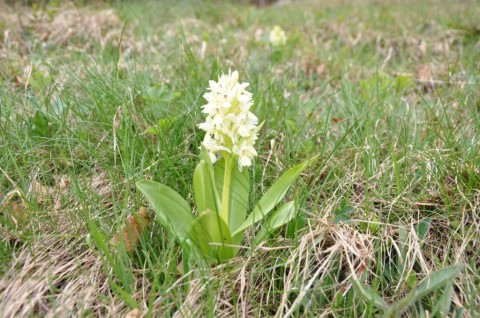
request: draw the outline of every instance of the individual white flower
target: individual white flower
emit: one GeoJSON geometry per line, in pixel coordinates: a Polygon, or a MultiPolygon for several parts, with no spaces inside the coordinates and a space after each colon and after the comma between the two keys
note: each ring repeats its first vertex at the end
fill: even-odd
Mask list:
{"type": "Polygon", "coordinates": [[[257,153],[253,146],[256,138],[250,138],[245,140],[244,140],[238,144],[234,145],[232,152],[239,157],[238,162],[239,166],[250,166],[252,160],[256,155],[257,157],[257,153]]]}
{"type": "Polygon", "coordinates": [[[203,106],[203,113],[208,114],[205,122],[198,125],[198,127],[206,132],[203,144],[208,151],[214,163],[217,158],[216,153],[227,154],[233,154],[236,158],[240,170],[245,166],[250,166],[253,158],[257,155],[254,146],[258,129],[257,130],[258,119],[254,114],[249,111],[253,103],[252,94],[246,90],[249,83],[238,83],[238,72],[234,71],[227,74],[222,74],[217,82],[213,81],[209,81],[209,87],[207,93],[203,94],[208,103],[203,106]]]}
{"type": "Polygon", "coordinates": [[[230,150],[223,146],[221,146],[221,142],[219,142],[209,134],[206,134],[204,139],[203,144],[208,151],[211,158],[212,162],[216,162],[216,158],[215,153],[221,151],[225,151],[229,153],[231,152],[230,150]]]}
{"type": "Polygon", "coordinates": [[[277,26],[274,26],[273,30],[271,30],[269,38],[270,42],[273,46],[285,45],[287,40],[287,37],[285,32],[280,26],[276,25],[277,26]]]}

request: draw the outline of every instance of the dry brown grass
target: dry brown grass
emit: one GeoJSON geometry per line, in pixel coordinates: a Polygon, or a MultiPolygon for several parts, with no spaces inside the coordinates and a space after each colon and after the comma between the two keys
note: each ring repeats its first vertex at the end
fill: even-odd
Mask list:
{"type": "MultiPolygon", "coordinates": [[[[4,205],[12,205],[22,210],[25,217],[22,223],[17,222],[18,233],[36,233],[34,241],[28,246],[16,249],[12,257],[10,268],[0,280],[0,317],[23,317],[33,315],[49,317],[65,317],[91,313],[101,317],[105,314],[115,315],[117,308],[123,309],[123,304],[116,304],[103,269],[101,260],[96,253],[86,245],[86,227],[78,223],[78,215],[84,208],[69,190],[69,181],[59,176],[57,187],[47,186],[38,181],[34,172],[27,194],[28,201],[22,200],[22,193],[14,189],[14,194],[19,193],[20,195],[7,195],[4,205]],[[46,214],[34,214],[30,212],[28,204],[32,199],[41,204],[46,214]],[[110,295],[111,300],[106,303],[101,301],[99,297],[101,295],[110,295]]],[[[85,186],[101,196],[108,195],[113,187],[101,172],[95,177],[83,181],[85,186]]],[[[7,240],[21,246],[23,237],[18,235],[4,235],[2,240],[7,240]]],[[[19,217],[12,213],[11,218],[19,217]]]]}
{"type": "Polygon", "coordinates": [[[109,288],[102,270],[101,260],[91,251],[85,248],[84,239],[62,239],[51,237],[35,243],[30,249],[24,249],[14,256],[11,268],[0,281],[0,316],[5,317],[25,317],[33,314],[48,317],[58,317],[75,316],[82,313],[90,312],[100,314],[107,312],[98,301],[98,294],[108,292],[109,288]]]}
{"type": "MultiPolygon", "coordinates": [[[[402,277],[409,277],[415,265],[421,267],[414,270],[420,278],[443,266],[436,266],[435,258],[446,259],[452,255],[440,255],[445,238],[436,235],[445,235],[440,224],[435,224],[436,232],[425,243],[428,248],[422,247],[415,228],[416,221],[403,225],[382,224],[380,233],[361,232],[355,224],[332,224],[331,218],[321,218],[317,215],[311,215],[308,226],[293,249],[294,242],[286,240],[277,242],[277,248],[268,248],[263,244],[247,255],[233,260],[229,263],[207,270],[197,269],[180,277],[171,289],[189,282],[190,288],[181,305],[177,308],[167,301],[168,295],[159,296],[153,304],[155,312],[162,313],[173,309],[174,317],[190,317],[194,315],[206,316],[211,309],[203,301],[209,297],[215,298],[215,315],[219,317],[252,317],[265,316],[288,317],[294,315],[299,306],[311,297],[311,292],[327,278],[334,279],[336,293],[346,294],[351,288],[350,278],[356,279],[365,274],[369,281],[377,275],[372,270],[377,262],[372,251],[378,242],[386,254],[401,255],[400,249],[406,249],[402,277]],[[406,241],[400,241],[398,231],[402,226],[407,232],[406,241]],[[270,268],[264,268],[264,264],[270,264],[270,268]]],[[[97,253],[89,249],[83,235],[79,238],[63,237],[57,233],[45,233],[45,239],[38,239],[29,249],[22,249],[14,255],[11,268],[0,281],[0,316],[5,317],[16,317],[34,314],[49,317],[58,317],[87,315],[116,317],[128,314],[134,317],[140,317],[147,312],[147,296],[153,284],[147,279],[143,270],[136,270],[133,297],[143,307],[133,313],[111,290],[100,259],[97,253]]],[[[468,300],[468,277],[462,277],[456,280],[453,302],[460,306],[468,300]]],[[[467,240],[451,249],[458,263],[468,263],[468,250],[476,249],[475,242],[467,240]]],[[[396,286],[391,286],[392,295],[387,301],[393,301],[406,292],[405,281],[400,280],[396,286]]],[[[473,228],[466,229],[462,237],[475,237],[479,235],[473,228]]],[[[105,191],[107,183],[96,180],[93,184],[102,185],[95,190],[105,191]]],[[[478,212],[480,194],[477,196],[474,210],[478,212]]],[[[327,309],[319,316],[326,317],[331,313],[327,309]]],[[[331,202],[331,209],[335,207],[338,202],[331,202]]],[[[68,233],[68,227],[64,225],[63,230],[68,233]]]]}

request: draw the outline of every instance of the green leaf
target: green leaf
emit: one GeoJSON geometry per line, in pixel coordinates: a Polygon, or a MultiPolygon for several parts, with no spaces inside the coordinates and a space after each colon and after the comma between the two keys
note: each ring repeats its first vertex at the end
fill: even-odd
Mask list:
{"type": "Polygon", "coordinates": [[[345,223],[349,223],[351,220],[351,216],[350,216],[355,209],[355,208],[350,205],[346,199],[343,199],[340,203],[338,208],[334,210],[334,217],[333,222],[334,224],[345,223]]]}
{"type": "Polygon", "coordinates": [[[59,126],[55,122],[51,121],[47,115],[41,111],[37,110],[35,113],[34,117],[29,119],[30,125],[30,134],[31,134],[37,137],[49,138],[53,136],[56,132],[59,126]]]}
{"type": "Polygon", "coordinates": [[[432,220],[430,217],[426,217],[420,221],[417,227],[417,234],[421,242],[422,241],[425,239],[425,238],[430,228],[432,220]]]}
{"type": "Polygon", "coordinates": [[[352,278],[351,281],[353,287],[356,292],[363,298],[367,301],[369,302],[373,302],[375,306],[384,310],[388,310],[388,306],[384,299],[381,297],[369,287],[366,285],[360,282],[359,280],[352,278]]]}
{"type": "Polygon", "coordinates": [[[270,219],[262,225],[262,229],[256,236],[254,241],[258,244],[262,240],[269,234],[276,229],[286,224],[292,220],[296,215],[297,210],[295,207],[295,201],[291,201],[286,203],[276,210],[270,219]]]}
{"type": "Polygon", "coordinates": [[[201,154],[201,160],[194,171],[193,180],[193,187],[196,206],[199,214],[209,210],[219,213],[221,206],[219,197],[215,187],[214,168],[207,151],[202,145],[201,154]]]}
{"type": "Polygon", "coordinates": [[[145,132],[151,135],[157,135],[159,136],[168,134],[168,132],[176,123],[179,117],[180,116],[173,116],[169,117],[166,117],[159,119],[155,125],[146,128],[145,132]]]}
{"type": "Polygon", "coordinates": [[[359,86],[361,90],[361,94],[363,98],[370,100],[384,96],[389,92],[389,87],[392,82],[392,78],[388,75],[381,73],[376,73],[371,77],[367,79],[360,81],[359,86]]]}
{"type": "Polygon", "coordinates": [[[136,183],[137,187],[145,196],[147,200],[156,213],[157,216],[163,226],[173,234],[175,235],[180,242],[183,242],[188,236],[193,220],[193,216],[187,202],[176,192],[170,188],[154,181],[144,180],[136,183]]]}
{"type": "Polygon", "coordinates": [[[435,315],[438,311],[443,318],[443,316],[447,317],[450,311],[453,293],[454,291],[453,282],[449,282],[445,287],[445,288],[439,300],[437,300],[433,310],[432,311],[432,316],[436,316],[435,315]]]}
{"type": "Polygon", "coordinates": [[[398,232],[399,238],[399,242],[400,256],[401,256],[398,260],[398,268],[401,269],[405,263],[406,257],[408,250],[408,234],[405,228],[401,227],[399,227],[399,234],[398,232]]]}
{"type": "Polygon", "coordinates": [[[144,106],[145,111],[149,112],[155,116],[156,118],[160,118],[163,113],[168,109],[168,105],[174,97],[170,90],[166,87],[155,84],[145,90],[141,96],[144,106]]]}
{"type": "Polygon", "coordinates": [[[385,317],[388,318],[394,318],[399,317],[402,312],[415,301],[415,291],[414,289],[406,295],[391,306],[389,310],[385,313],[385,317]]]}
{"type": "Polygon", "coordinates": [[[436,289],[441,287],[445,284],[452,282],[457,273],[463,269],[463,265],[454,265],[433,273],[425,279],[413,290],[402,299],[393,305],[389,311],[387,312],[386,317],[397,317],[409,307],[413,303],[430,292],[436,289]]]}
{"type": "Polygon", "coordinates": [[[264,195],[257,204],[252,212],[244,223],[233,232],[233,236],[235,236],[262,219],[281,201],[292,184],[295,179],[300,175],[303,170],[318,159],[318,155],[294,167],[282,175],[271,187],[264,195]]]}
{"type": "MultiPolygon", "coordinates": [[[[233,166],[230,188],[229,209],[229,217],[228,224],[231,232],[235,231],[246,219],[247,211],[249,204],[250,182],[248,171],[246,168],[241,170],[240,172],[236,163],[233,166]]],[[[223,158],[215,167],[215,173],[214,171],[216,189],[220,198],[222,196],[223,191],[224,175],[225,161],[223,158]]],[[[242,238],[242,235],[237,235],[233,240],[235,244],[239,244],[242,238]]]]}
{"type": "Polygon", "coordinates": [[[343,208],[337,213],[340,214],[344,214],[348,215],[353,214],[351,213],[355,211],[355,208],[351,206],[348,206],[343,208]]]}
{"type": "Polygon", "coordinates": [[[347,224],[351,221],[351,219],[349,215],[345,213],[338,213],[340,214],[336,214],[333,221],[334,224],[344,223],[347,224]]]}
{"type": "Polygon", "coordinates": [[[198,217],[195,220],[192,225],[189,235],[192,242],[197,248],[199,248],[208,259],[216,260],[220,262],[234,257],[235,251],[233,247],[224,245],[224,244],[231,245],[232,243],[231,235],[227,225],[219,215],[213,211],[210,210],[203,213],[198,217]]]}
{"type": "Polygon", "coordinates": [[[462,314],[465,312],[465,308],[463,307],[459,307],[461,308],[456,308],[454,312],[451,317],[460,318],[464,317],[466,316],[462,314]]]}
{"type": "Polygon", "coordinates": [[[415,272],[411,272],[408,276],[406,282],[407,286],[412,289],[413,289],[417,282],[417,277],[415,272]]]}
{"type": "Polygon", "coordinates": [[[430,275],[419,284],[416,290],[416,299],[420,299],[419,298],[449,282],[452,281],[457,274],[459,272],[463,269],[464,265],[454,265],[449,267],[448,267],[435,272],[430,275]]]}
{"type": "Polygon", "coordinates": [[[394,83],[393,83],[397,91],[397,92],[401,92],[408,88],[413,87],[415,86],[413,79],[411,75],[400,75],[395,78],[394,83]]]}

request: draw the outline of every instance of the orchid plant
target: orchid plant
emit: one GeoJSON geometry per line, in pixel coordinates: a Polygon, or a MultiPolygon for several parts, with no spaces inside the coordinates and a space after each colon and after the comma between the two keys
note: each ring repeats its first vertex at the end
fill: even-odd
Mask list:
{"type": "Polygon", "coordinates": [[[273,29],[271,31],[269,35],[269,40],[272,46],[278,46],[285,45],[287,41],[287,37],[286,33],[280,26],[276,25],[275,25],[273,29]]]}
{"type": "Polygon", "coordinates": [[[205,122],[197,126],[206,133],[200,150],[200,160],[193,174],[193,195],[196,207],[196,217],[185,199],[172,189],[155,181],[145,180],[137,182],[137,187],[144,195],[155,212],[160,223],[189,251],[193,251],[195,255],[201,255],[210,262],[221,262],[235,257],[239,250],[245,230],[261,221],[261,228],[254,239],[257,244],[268,234],[293,219],[297,211],[294,201],[284,203],[273,211],[283,198],[293,182],[316,157],[302,163],[289,170],[279,178],[255,205],[251,213],[247,213],[249,207],[250,181],[248,169],[257,153],[254,147],[262,124],[258,125],[258,118],[249,110],[253,105],[252,94],[247,91],[248,83],[238,83],[238,71],[221,75],[218,81],[210,81],[208,91],[204,94],[207,104],[203,106],[203,111],[207,116],[205,122]]]}

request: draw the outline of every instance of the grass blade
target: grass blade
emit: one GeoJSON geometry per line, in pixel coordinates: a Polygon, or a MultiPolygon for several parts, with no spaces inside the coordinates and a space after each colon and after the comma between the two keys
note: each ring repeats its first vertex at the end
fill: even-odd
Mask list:
{"type": "Polygon", "coordinates": [[[418,285],[415,289],[402,299],[393,305],[389,311],[387,312],[386,317],[396,317],[406,310],[410,306],[416,301],[430,292],[441,287],[449,282],[452,282],[457,273],[463,269],[463,265],[454,265],[449,267],[445,268],[431,274],[418,285]]]}

